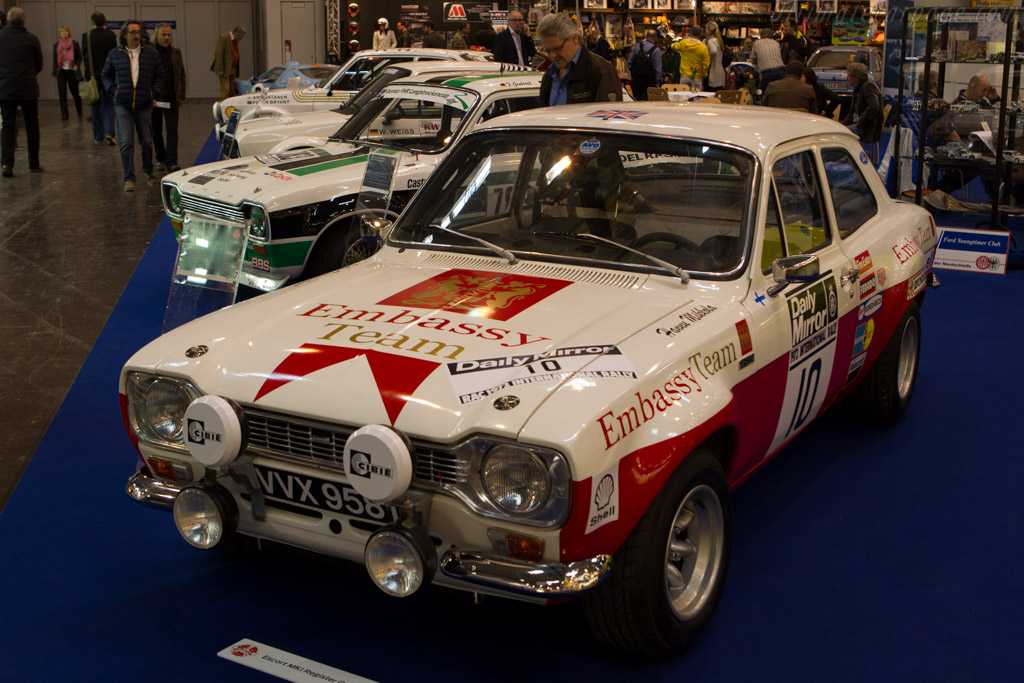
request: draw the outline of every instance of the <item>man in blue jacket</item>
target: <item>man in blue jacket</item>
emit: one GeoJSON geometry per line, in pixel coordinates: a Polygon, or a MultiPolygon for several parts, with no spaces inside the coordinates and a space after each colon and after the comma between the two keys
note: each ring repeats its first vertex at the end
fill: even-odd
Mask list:
{"type": "Polygon", "coordinates": [[[165,78],[160,56],[152,46],[141,45],[142,29],[139,20],[129,20],[121,31],[122,45],[110,52],[102,72],[103,86],[112,97],[114,103],[119,147],[124,175],[124,192],[135,191],[134,140],[137,131],[141,147],[143,172],[151,184],[158,181],[153,171],[152,112],[155,93],[163,91],[165,78]]]}

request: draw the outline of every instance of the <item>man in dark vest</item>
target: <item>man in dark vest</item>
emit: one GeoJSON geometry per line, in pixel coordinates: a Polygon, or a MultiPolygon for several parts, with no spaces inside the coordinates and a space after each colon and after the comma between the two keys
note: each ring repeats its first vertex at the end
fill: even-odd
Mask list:
{"type": "Polygon", "coordinates": [[[181,50],[174,46],[172,30],[168,23],[159,23],[156,28],[156,49],[160,57],[165,76],[164,88],[158,95],[157,101],[154,105],[152,121],[154,143],[158,165],[163,167],[169,173],[180,169],[177,160],[178,144],[178,123],[180,106],[185,103],[185,72],[181,50]],[[162,127],[166,127],[166,147],[162,133],[162,127]]]}

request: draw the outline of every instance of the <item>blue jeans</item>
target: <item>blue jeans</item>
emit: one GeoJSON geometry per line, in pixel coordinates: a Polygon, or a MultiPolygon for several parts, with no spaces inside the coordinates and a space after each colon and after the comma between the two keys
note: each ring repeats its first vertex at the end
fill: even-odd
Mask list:
{"type": "Polygon", "coordinates": [[[135,181],[134,154],[135,134],[137,130],[141,149],[143,174],[150,175],[153,171],[152,112],[152,107],[141,109],[133,109],[115,104],[115,114],[117,122],[117,136],[125,181],[135,181]]]}
{"type": "Polygon", "coordinates": [[[91,105],[91,112],[94,140],[98,143],[103,142],[105,135],[115,136],[114,106],[112,100],[107,92],[101,85],[99,89],[100,95],[100,99],[91,105]]]}

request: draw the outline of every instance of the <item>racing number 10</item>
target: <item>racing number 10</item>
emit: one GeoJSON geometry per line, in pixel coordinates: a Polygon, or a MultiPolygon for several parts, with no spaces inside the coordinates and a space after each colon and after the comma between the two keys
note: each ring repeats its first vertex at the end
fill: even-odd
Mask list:
{"type": "Polygon", "coordinates": [[[810,415],[820,383],[822,364],[821,358],[817,356],[809,366],[802,369],[800,374],[798,394],[794,410],[789,427],[786,433],[786,439],[806,422],[810,415]]]}

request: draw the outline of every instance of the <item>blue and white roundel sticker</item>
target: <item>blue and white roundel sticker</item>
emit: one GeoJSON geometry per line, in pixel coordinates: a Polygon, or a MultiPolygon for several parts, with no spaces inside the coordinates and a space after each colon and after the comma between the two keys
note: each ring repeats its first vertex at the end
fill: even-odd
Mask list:
{"type": "Polygon", "coordinates": [[[594,138],[583,141],[578,150],[583,154],[592,154],[596,152],[600,149],[601,145],[600,141],[594,138]]]}
{"type": "Polygon", "coordinates": [[[868,164],[868,158],[865,152],[861,150],[860,156],[860,160],[862,164],[868,164]]]}

